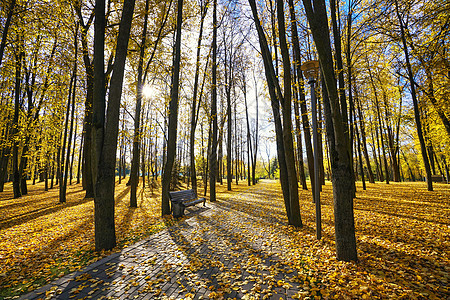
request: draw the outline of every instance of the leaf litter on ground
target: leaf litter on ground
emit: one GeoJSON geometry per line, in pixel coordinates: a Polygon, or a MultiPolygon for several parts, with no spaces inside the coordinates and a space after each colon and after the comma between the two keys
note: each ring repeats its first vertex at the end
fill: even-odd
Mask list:
{"type": "MultiPolygon", "coordinates": [[[[332,194],[331,184],[327,182],[321,194],[323,231],[323,238],[319,242],[315,238],[315,215],[310,191],[300,191],[301,211],[304,227],[299,229],[288,226],[279,185],[276,181],[266,180],[249,189],[244,183],[227,192],[224,187],[219,187],[218,200],[213,214],[195,216],[201,225],[191,237],[190,246],[206,244],[203,235],[212,232],[223,239],[212,247],[210,256],[195,255],[183,268],[192,276],[182,282],[191,288],[184,287],[180,296],[190,300],[195,294],[195,286],[209,288],[209,298],[220,299],[234,291],[246,299],[264,299],[282,292],[291,298],[360,299],[444,299],[449,297],[449,234],[450,187],[446,185],[435,185],[435,192],[428,192],[424,183],[369,184],[366,192],[359,186],[354,205],[359,262],[340,262],[335,259],[332,194]],[[215,265],[218,271],[213,283],[198,279],[194,274],[206,266],[215,265]],[[226,262],[235,261],[232,265],[216,263],[217,255],[226,262]]],[[[58,204],[57,189],[43,194],[32,187],[30,195],[13,200],[8,191],[0,195],[0,258],[2,262],[0,273],[0,296],[11,295],[31,290],[67,273],[72,272],[155,232],[174,224],[173,220],[160,218],[160,194],[144,190],[137,209],[128,208],[129,188],[124,184],[116,186],[116,228],[119,246],[112,251],[99,253],[93,252],[93,200],[84,200],[80,185],[69,186],[67,204],[58,204]]],[[[161,287],[167,274],[160,273],[158,278],[148,278],[141,292],[152,292],[155,297],[165,297],[161,287]]],[[[178,256],[188,249],[180,247],[178,256]]],[[[170,265],[166,264],[165,272],[170,272],[170,265]]],[[[139,285],[136,279],[129,286],[139,285]]]]}

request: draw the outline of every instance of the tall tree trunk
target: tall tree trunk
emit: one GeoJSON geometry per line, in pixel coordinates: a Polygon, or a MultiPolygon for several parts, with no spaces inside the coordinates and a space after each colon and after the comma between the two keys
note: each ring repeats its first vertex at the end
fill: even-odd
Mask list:
{"type": "Polygon", "coordinates": [[[149,0],[146,0],[145,4],[144,21],[143,28],[141,36],[141,40],[139,57],[138,64],[138,74],[136,90],[136,106],[134,120],[134,129],[133,144],[130,180],[131,181],[130,200],[130,207],[137,207],[137,188],[139,180],[138,172],[139,168],[140,149],[141,133],[140,126],[141,106],[143,94],[143,87],[144,85],[142,81],[143,71],[143,63],[145,52],[146,46],[146,42],[149,8],[149,0]]]}
{"type": "MultiPolygon", "coordinates": [[[[78,24],[77,26],[75,36],[75,53],[74,58],[75,56],[74,71],[73,69],[74,75],[73,85],[72,98],[72,107],[70,121],[70,126],[68,138],[67,152],[64,175],[64,194],[66,194],[67,186],[67,182],[69,174],[68,175],[69,171],[72,172],[72,167],[70,163],[70,158],[71,144],[73,136],[73,132],[75,112],[75,107],[76,93],[77,87],[76,89],[77,73],[77,61],[78,55],[77,57],[78,49],[77,37],[78,33],[78,24]],[[70,171],[69,169],[70,166],[70,171]]],[[[75,140],[74,143],[75,145],[75,140]]]]}
{"type": "Polygon", "coordinates": [[[65,169],[65,160],[67,140],[70,118],[70,113],[71,107],[73,86],[75,77],[75,69],[74,67],[70,80],[67,105],[65,119],[65,125],[63,135],[63,139],[59,156],[59,170],[58,174],[59,188],[59,203],[66,203],[66,192],[64,183],[65,169]]]}
{"type": "Polygon", "coordinates": [[[253,160],[252,145],[251,141],[250,122],[248,112],[247,97],[247,93],[245,81],[245,77],[244,79],[243,88],[245,112],[246,116],[247,136],[247,143],[248,163],[248,186],[252,185],[251,184],[251,164],[253,164],[253,160]]]}
{"type": "Polygon", "coordinates": [[[254,186],[256,183],[256,164],[258,148],[259,135],[258,137],[259,129],[259,101],[257,85],[256,78],[254,78],[255,86],[254,85],[255,93],[256,113],[255,127],[254,136],[254,140],[253,144],[254,148],[252,152],[253,153],[252,166],[252,182],[254,186]]]}
{"type": "Polygon", "coordinates": [[[356,119],[356,114],[354,106],[352,106],[353,113],[351,114],[354,116],[354,120],[353,120],[356,136],[357,147],[359,160],[359,164],[361,175],[362,182],[363,186],[363,190],[366,190],[366,186],[364,170],[363,165],[361,149],[361,142],[358,127],[356,119]]]}
{"type": "MultiPolygon", "coordinates": [[[[234,126],[235,130],[234,135],[235,157],[234,161],[235,169],[235,175],[236,185],[238,185],[239,178],[240,174],[240,165],[239,161],[240,153],[240,144],[238,140],[238,136],[237,117],[237,103],[235,100],[234,105],[234,126]]],[[[242,134],[242,125],[241,128],[241,133],[239,136],[243,135],[242,134]]]]}
{"type": "Polygon", "coordinates": [[[210,201],[212,202],[216,201],[216,186],[215,188],[217,173],[217,136],[218,132],[217,113],[217,25],[218,27],[217,18],[217,0],[213,0],[213,31],[212,54],[212,75],[211,108],[210,121],[212,124],[210,140],[211,144],[209,161],[210,191],[210,201]]]}
{"type": "MultiPolygon", "coordinates": [[[[9,120],[5,127],[4,133],[3,135],[4,137],[2,142],[1,140],[1,150],[2,148],[0,159],[0,192],[4,192],[4,184],[7,178],[8,174],[8,164],[11,150],[11,146],[7,145],[7,143],[6,143],[10,138],[10,129],[11,125],[9,120]]],[[[7,119],[10,120],[10,118],[7,119]]]]}
{"type": "Polygon", "coordinates": [[[108,250],[114,248],[116,244],[114,213],[114,206],[115,168],[120,106],[124,71],[131,25],[135,2],[134,0],[125,0],[117,40],[116,53],[110,85],[108,100],[108,106],[105,118],[105,79],[104,66],[105,18],[105,0],[96,0],[95,12],[94,51],[94,94],[93,117],[93,143],[95,150],[93,160],[93,173],[95,180],[94,214],[95,224],[95,250],[108,250]]]}
{"type": "Polygon", "coordinates": [[[80,183],[81,173],[81,167],[83,162],[82,161],[83,157],[82,155],[84,147],[84,139],[85,135],[83,133],[81,136],[81,139],[79,151],[78,163],[77,172],[77,182],[75,183],[79,184],[80,183]]]}
{"type": "Polygon", "coordinates": [[[177,13],[176,32],[176,36],[172,70],[171,97],[169,105],[168,141],[167,144],[167,153],[166,162],[164,166],[162,181],[162,200],[161,205],[162,215],[166,215],[170,214],[169,195],[169,190],[173,167],[175,159],[176,151],[177,124],[178,120],[178,108],[179,86],[180,71],[181,49],[181,34],[182,20],[183,0],[177,0],[177,13]]]}
{"type": "Polygon", "coordinates": [[[355,192],[356,194],[355,178],[353,164],[353,150],[352,146],[351,133],[349,127],[349,121],[347,105],[347,101],[345,91],[345,85],[343,64],[342,57],[342,50],[340,29],[338,26],[336,10],[338,3],[334,0],[330,0],[330,11],[332,22],[331,21],[332,26],[334,46],[335,49],[336,71],[338,75],[338,87],[340,106],[344,131],[344,132],[348,137],[349,141],[348,145],[349,149],[348,150],[350,154],[351,173],[352,189],[353,197],[356,197],[355,192]]]}
{"type": "Polygon", "coordinates": [[[333,62],[325,1],[321,0],[314,1],[314,9],[310,0],[303,0],[304,5],[307,17],[318,53],[321,67],[323,72],[329,98],[324,98],[324,107],[329,105],[330,114],[326,114],[327,120],[327,133],[329,137],[330,146],[333,188],[335,232],[336,248],[337,259],[346,261],[357,260],[355,229],[353,210],[353,193],[354,181],[348,179],[353,177],[348,137],[339,103],[339,97],[336,85],[335,72],[333,66],[333,62]],[[333,127],[331,131],[331,123],[333,127]],[[330,143],[334,142],[334,146],[330,143]]]}
{"type": "Polygon", "coordinates": [[[74,40],[74,47],[75,51],[74,56],[75,60],[74,63],[73,70],[70,87],[69,95],[67,107],[65,128],[64,135],[64,139],[62,147],[61,167],[60,178],[60,203],[66,203],[66,198],[67,180],[69,169],[70,155],[74,121],[76,90],[77,71],[78,47],[77,39],[78,33],[78,24],[75,31],[74,40]],[[66,140],[68,140],[67,147],[67,155],[64,154],[66,144],[66,140]],[[67,132],[69,127],[69,118],[70,120],[70,127],[69,132],[67,132]],[[71,116],[68,115],[71,110],[71,116]]]}
{"type": "Polygon", "coordinates": [[[227,124],[227,190],[231,192],[232,174],[232,117],[231,100],[232,78],[231,66],[232,54],[230,53],[228,58],[227,55],[227,46],[225,46],[224,53],[225,83],[226,98],[227,102],[226,104],[227,124]]]}
{"type": "MultiPolygon", "coordinates": [[[[371,83],[374,94],[376,110],[378,122],[378,126],[380,134],[381,146],[383,156],[383,160],[385,168],[385,174],[386,184],[389,184],[389,168],[388,168],[386,155],[384,137],[382,120],[381,116],[379,99],[378,95],[371,70],[369,66],[368,70],[371,83]]],[[[377,142],[378,140],[378,135],[377,133],[377,142]]],[[[376,132],[378,133],[378,130],[376,132]]]]}
{"type": "MultiPolygon", "coordinates": [[[[73,165],[75,157],[76,140],[78,127],[78,123],[76,121],[75,124],[75,130],[73,136],[73,142],[72,155],[69,169],[70,171],[70,183],[68,184],[72,185],[72,181],[74,173],[73,170],[73,165]]],[[[80,151],[81,149],[81,143],[80,145],[80,151]]]]}
{"type": "MultiPolygon", "coordinates": [[[[294,56],[294,64],[296,67],[296,71],[298,83],[299,101],[302,119],[302,122],[305,139],[305,145],[307,154],[307,158],[308,168],[311,184],[314,187],[314,166],[312,146],[310,129],[307,110],[304,88],[303,84],[300,83],[304,82],[303,80],[303,73],[300,68],[302,63],[301,60],[301,56],[299,44],[299,40],[297,28],[297,22],[295,12],[295,7],[293,3],[293,0],[289,0],[289,5],[291,20],[291,26],[293,46],[294,56]]],[[[307,189],[305,180],[305,184],[302,184],[303,189],[307,189]]],[[[313,195],[313,199],[315,193],[314,189],[312,189],[313,195]]],[[[299,128],[299,124],[297,127],[299,128]]],[[[295,104],[294,107],[295,110],[295,104]]]]}
{"type": "MultiPolygon", "coordinates": [[[[294,107],[295,129],[296,136],[297,152],[297,160],[299,179],[302,185],[302,190],[307,190],[306,177],[304,169],[303,152],[301,132],[300,117],[299,101],[298,96],[299,95],[298,88],[300,84],[296,75],[297,69],[297,62],[294,57],[294,64],[293,73],[294,77],[293,82],[293,89],[294,101],[293,99],[294,107]]],[[[291,30],[296,27],[295,23],[296,23],[295,19],[292,15],[293,12],[291,8],[291,30]]],[[[291,7],[293,1],[294,0],[290,0],[289,6],[291,7]]],[[[293,37],[293,44],[297,40],[293,37]]],[[[294,37],[296,35],[292,34],[294,37]]],[[[294,49],[296,48],[294,45],[294,49]]]]}
{"type": "Polygon", "coordinates": [[[190,173],[192,185],[192,189],[197,193],[197,178],[195,160],[195,155],[194,151],[195,147],[195,131],[197,123],[197,112],[199,108],[197,108],[197,101],[198,85],[199,81],[201,45],[203,33],[204,22],[209,4],[209,0],[207,0],[206,3],[201,2],[201,17],[199,34],[197,43],[196,66],[195,73],[191,111],[190,129],[189,144],[190,152],[189,150],[190,166],[190,173]]]}
{"type": "Polygon", "coordinates": [[[401,36],[406,63],[406,67],[409,81],[410,81],[411,94],[413,102],[415,119],[416,122],[417,132],[421,148],[421,151],[426,173],[427,181],[427,185],[428,191],[432,191],[433,189],[431,177],[431,171],[428,156],[426,151],[426,147],[422,130],[422,127],[419,110],[419,106],[416,93],[414,79],[414,74],[413,74],[406,40],[404,24],[402,19],[400,15],[398,4],[398,0],[395,1],[396,12],[400,26],[401,36]]]}
{"type": "Polygon", "coordinates": [[[4,50],[6,46],[7,40],[8,31],[10,26],[15,6],[16,2],[16,0],[9,0],[11,1],[9,7],[2,33],[2,38],[0,44],[0,67],[1,67],[3,55],[4,55],[4,50]]]}
{"type": "Polygon", "coordinates": [[[94,181],[92,171],[93,168],[92,163],[92,157],[95,150],[95,146],[92,140],[93,104],[94,90],[94,72],[93,65],[89,56],[88,39],[88,33],[94,17],[94,11],[90,16],[86,24],[85,23],[85,19],[82,14],[81,3],[80,1],[76,1],[74,6],[81,28],[81,35],[82,55],[86,73],[86,87],[85,110],[85,115],[83,123],[83,137],[84,141],[82,167],[82,185],[85,192],[85,198],[94,198],[94,181]]]}
{"type": "Polygon", "coordinates": [[[280,180],[286,212],[289,224],[291,224],[291,215],[290,198],[288,177],[285,154],[283,139],[283,131],[281,122],[280,107],[279,98],[280,100],[282,94],[277,79],[275,69],[272,63],[272,58],[265,35],[258,16],[255,0],[249,0],[255,25],[257,30],[259,42],[262,54],[267,84],[269,91],[275,126],[275,130],[277,153],[280,170],[280,180]]]}
{"type": "MultiPolygon", "coordinates": [[[[23,48],[23,41],[19,41],[21,49],[19,49],[19,54],[15,55],[16,62],[15,63],[15,77],[14,100],[15,98],[13,124],[11,134],[14,140],[13,147],[12,165],[13,177],[13,193],[15,199],[21,197],[20,182],[19,163],[18,159],[19,145],[19,139],[17,136],[19,133],[19,119],[20,101],[21,83],[22,77],[21,73],[22,65],[22,61],[25,54],[23,48]]],[[[19,39],[23,39],[21,36],[19,39]]]]}
{"type": "Polygon", "coordinates": [[[280,47],[283,63],[284,98],[280,98],[282,101],[283,123],[283,138],[286,154],[286,162],[288,175],[290,199],[291,217],[291,225],[298,227],[302,226],[300,211],[298,192],[298,186],[297,175],[295,167],[295,161],[292,131],[291,104],[292,97],[291,84],[291,65],[289,55],[289,51],[286,38],[286,32],[283,2],[282,0],[277,0],[277,13],[280,47]]]}
{"type": "Polygon", "coordinates": [[[370,160],[367,147],[367,142],[365,129],[364,122],[358,96],[356,95],[356,101],[358,113],[359,122],[359,126],[361,134],[362,143],[363,149],[363,153],[367,167],[368,175],[370,184],[371,183],[375,183],[374,175],[371,167],[370,160]]]}

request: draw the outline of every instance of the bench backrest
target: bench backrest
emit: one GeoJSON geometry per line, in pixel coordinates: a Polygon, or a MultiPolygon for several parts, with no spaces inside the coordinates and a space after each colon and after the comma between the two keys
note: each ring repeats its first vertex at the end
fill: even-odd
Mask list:
{"type": "Polygon", "coordinates": [[[431,181],[434,182],[444,182],[445,180],[444,181],[444,176],[440,175],[431,175],[431,181]]]}
{"type": "Polygon", "coordinates": [[[175,200],[189,200],[196,199],[197,197],[195,191],[192,189],[188,190],[176,191],[170,191],[169,193],[170,199],[175,200]]]}

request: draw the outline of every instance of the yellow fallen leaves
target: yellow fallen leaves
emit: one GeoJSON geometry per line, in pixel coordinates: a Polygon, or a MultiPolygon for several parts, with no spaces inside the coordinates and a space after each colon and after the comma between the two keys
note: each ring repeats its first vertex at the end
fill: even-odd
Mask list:
{"type": "MultiPolygon", "coordinates": [[[[68,185],[67,196],[67,203],[59,204],[58,187],[44,193],[44,184],[29,185],[29,194],[18,199],[13,199],[11,183],[6,183],[4,192],[0,194],[0,298],[32,290],[46,283],[55,278],[77,270],[113,252],[94,252],[93,213],[93,199],[84,199],[84,193],[80,185],[68,185]]],[[[171,224],[173,220],[160,218],[160,196],[156,193],[152,196],[148,190],[141,191],[138,198],[138,208],[129,209],[129,189],[124,182],[116,187],[116,231],[118,246],[114,251],[118,250],[171,224]]]]}
{"type": "MultiPolygon", "coordinates": [[[[272,299],[279,291],[290,292],[293,299],[389,299],[444,299],[449,296],[450,263],[448,255],[450,247],[450,185],[435,185],[435,192],[428,192],[424,183],[369,184],[367,192],[359,188],[354,202],[359,262],[355,263],[339,262],[335,260],[332,191],[330,183],[323,187],[322,200],[323,240],[315,240],[315,215],[310,191],[300,191],[301,210],[304,227],[299,229],[288,226],[279,184],[273,181],[263,181],[249,190],[244,183],[232,191],[222,193],[223,188],[219,187],[218,202],[214,205],[222,210],[213,220],[200,216],[196,217],[201,226],[189,241],[192,245],[200,245],[206,242],[200,237],[202,232],[217,230],[217,236],[228,238],[208,248],[209,257],[201,259],[190,253],[185,271],[195,275],[207,266],[216,268],[215,283],[193,276],[190,286],[182,286],[179,296],[190,300],[200,288],[207,290],[210,299],[220,299],[231,292],[240,293],[243,299],[272,299]],[[224,250],[232,250],[223,261],[215,261],[213,254],[224,250]],[[205,221],[215,225],[220,216],[222,231],[204,225],[205,221]],[[234,263],[243,250],[250,253],[245,261],[234,263]],[[279,259],[266,265],[268,259],[274,257],[279,259]]],[[[79,186],[70,186],[67,205],[57,204],[57,190],[41,194],[42,185],[30,188],[32,195],[16,200],[8,199],[8,192],[0,195],[0,277],[1,293],[10,294],[32,289],[61,274],[65,274],[108,254],[93,252],[93,200],[82,200],[83,194],[79,186]]],[[[152,198],[147,194],[140,200],[138,209],[128,208],[128,188],[123,184],[117,187],[116,228],[120,246],[125,246],[171,223],[171,219],[160,220],[159,195],[152,198]]],[[[161,273],[154,277],[144,277],[146,286],[142,292],[151,292],[155,297],[164,295],[163,284],[171,280],[167,275],[174,266],[164,260],[161,273]]],[[[186,259],[187,246],[181,239],[175,256],[180,263],[186,259]]],[[[79,278],[94,289],[98,286],[88,278],[79,278]]],[[[153,265],[156,258],[149,258],[148,265],[153,265]]],[[[128,286],[135,286],[138,281],[131,281],[128,286]]],[[[48,296],[56,295],[58,291],[50,291],[48,296]]],[[[78,290],[74,290],[72,296],[77,295],[78,290]]]]}
{"type": "MultiPolygon", "coordinates": [[[[310,191],[300,191],[301,213],[304,226],[301,230],[287,226],[283,203],[278,183],[266,181],[262,189],[260,185],[252,189],[251,194],[261,194],[248,199],[244,196],[233,198],[222,204],[233,214],[238,211],[259,220],[259,230],[265,231],[268,241],[262,245],[271,244],[274,249],[285,246],[290,250],[279,254],[295,268],[305,265],[313,273],[307,274],[300,274],[296,276],[302,290],[295,296],[300,299],[313,296],[335,299],[349,298],[368,299],[381,298],[446,299],[449,294],[450,264],[449,255],[450,244],[450,185],[436,184],[434,192],[427,192],[425,183],[392,183],[388,186],[384,183],[369,184],[366,192],[358,185],[357,197],[354,202],[358,253],[359,259],[357,263],[338,262],[335,258],[332,188],[330,183],[323,187],[322,204],[323,239],[319,242],[315,238],[315,210],[310,191]]],[[[278,280],[277,285],[283,284],[278,280]]]]}

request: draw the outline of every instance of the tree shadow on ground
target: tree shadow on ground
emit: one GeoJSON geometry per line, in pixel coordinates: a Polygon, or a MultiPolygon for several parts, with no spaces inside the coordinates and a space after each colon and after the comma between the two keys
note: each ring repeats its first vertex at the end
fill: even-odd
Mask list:
{"type": "Polygon", "coordinates": [[[61,210],[77,206],[82,205],[89,202],[93,202],[93,198],[87,198],[89,199],[84,199],[76,201],[69,201],[65,203],[59,204],[61,203],[55,203],[42,208],[26,212],[9,218],[0,222],[0,230],[7,229],[14,226],[20,225],[34,219],[51,214],[55,213],[61,210]]]}

